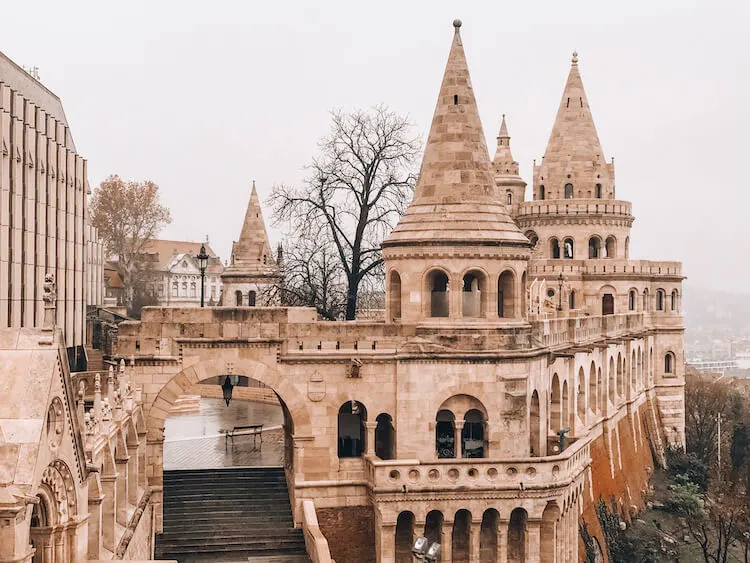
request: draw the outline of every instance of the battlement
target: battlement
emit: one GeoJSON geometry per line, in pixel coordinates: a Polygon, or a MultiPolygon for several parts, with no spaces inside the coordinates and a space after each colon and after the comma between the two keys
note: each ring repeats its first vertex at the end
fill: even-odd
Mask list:
{"type": "Polygon", "coordinates": [[[632,219],[632,203],[623,200],[587,199],[574,199],[538,200],[519,203],[515,217],[517,221],[552,215],[571,215],[578,216],[582,215],[591,216],[601,215],[606,216],[618,216],[632,219]]]}
{"type": "Polygon", "coordinates": [[[684,277],[682,271],[682,263],[675,261],[657,261],[601,258],[597,259],[575,260],[565,259],[535,259],[529,264],[528,274],[530,279],[547,275],[557,275],[561,272],[565,275],[585,275],[589,276],[618,274],[627,275],[640,275],[652,277],[660,276],[667,277],[684,277]]]}

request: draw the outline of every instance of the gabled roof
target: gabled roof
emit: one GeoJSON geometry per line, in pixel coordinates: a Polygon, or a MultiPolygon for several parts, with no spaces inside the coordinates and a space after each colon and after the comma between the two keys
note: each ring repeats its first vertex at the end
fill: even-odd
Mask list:
{"type": "Polygon", "coordinates": [[[207,243],[187,241],[161,240],[149,240],[144,247],[144,253],[156,255],[156,260],[155,269],[162,271],[167,270],[170,263],[175,255],[182,254],[187,254],[195,257],[200,251],[201,245],[205,244],[206,252],[210,258],[218,258],[215,253],[207,243]]]}
{"type": "Polygon", "coordinates": [[[494,180],[488,152],[469,73],[460,32],[461,21],[454,21],[454,35],[427,142],[414,198],[398,225],[385,241],[384,246],[427,243],[436,244],[463,243],[468,240],[476,243],[491,244],[507,243],[528,245],[528,241],[508,215],[494,180]]]}

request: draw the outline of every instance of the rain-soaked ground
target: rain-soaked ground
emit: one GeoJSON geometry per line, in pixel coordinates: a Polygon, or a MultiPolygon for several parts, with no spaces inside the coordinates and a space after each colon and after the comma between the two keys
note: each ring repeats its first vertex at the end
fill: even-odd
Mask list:
{"type": "Polygon", "coordinates": [[[283,414],[280,406],[234,399],[227,408],[222,399],[202,398],[200,412],[173,414],[168,416],[165,426],[164,470],[185,469],[203,469],[236,466],[283,466],[283,414]],[[264,424],[262,444],[251,436],[239,436],[227,443],[221,430],[248,424],[264,424]]]}

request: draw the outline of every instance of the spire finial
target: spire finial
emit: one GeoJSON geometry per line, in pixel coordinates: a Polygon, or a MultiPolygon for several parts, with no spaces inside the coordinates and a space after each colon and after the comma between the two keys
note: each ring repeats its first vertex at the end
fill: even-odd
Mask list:
{"type": "Polygon", "coordinates": [[[576,66],[578,63],[578,55],[577,50],[574,50],[572,54],[572,60],[571,62],[573,66],[576,66]]]}
{"type": "Polygon", "coordinates": [[[458,18],[455,18],[453,22],[453,26],[457,32],[462,25],[462,20],[458,18]]]}

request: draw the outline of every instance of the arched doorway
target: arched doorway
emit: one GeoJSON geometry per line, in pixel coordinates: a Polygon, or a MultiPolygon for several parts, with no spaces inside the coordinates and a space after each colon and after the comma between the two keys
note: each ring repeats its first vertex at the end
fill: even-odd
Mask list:
{"type": "Polygon", "coordinates": [[[452,535],[452,556],[451,561],[454,563],[470,563],[470,546],[471,514],[468,510],[462,509],[455,513],[452,535]]]}
{"type": "MultiPolygon", "coordinates": [[[[515,276],[512,271],[506,270],[498,277],[498,295],[497,308],[498,316],[502,318],[512,318],[516,316],[515,307],[515,276]]],[[[525,293],[525,288],[522,289],[525,293]]]]}
{"type": "Polygon", "coordinates": [[[550,502],[545,508],[542,515],[542,520],[540,528],[540,561],[549,562],[553,562],[557,560],[556,554],[557,536],[557,521],[560,516],[560,510],[556,503],[550,502]]]}
{"type": "Polygon", "coordinates": [[[40,484],[36,496],[39,502],[33,506],[30,527],[30,541],[37,551],[32,561],[44,563],[67,563],[78,559],[71,551],[75,542],[78,515],[75,483],[71,472],[66,463],[58,459],[49,464],[42,473],[40,484]]]}
{"type": "Polygon", "coordinates": [[[340,407],[338,415],[338,458],[357,457],[362,456],[365,450],[365,438],[366,434],[365,423],[367,419],[366,410],[363,404],[355,400],[349,400],[340,407]]]}
{"type": "Polygon", "coordinates": [[[602,295],[602,315],[613,315],[615,312],[615,304],[614,295],[610,293],[606,293],[602,295]]]}
{"type": "Polygon", "coordinates": [[[425,520],[424,536],[432,543],[440,543],[442,540],[441,536],[442,534],[443,516],[441,512],[437,510],[433,510],[428,513],[425,520]]]}
{"type": "Polygon", "coordinates": [[[485,316],[486,304],[486,276],[482,271],[472,270],[464,275],[462,282],[462,313],[463,317],[472,318],[485,316]]]}
{"type": "Polygon", "coordinates": [[[550,403],[549,424],[549,428],[552,433],[555,434],[561,429],[562,417],[561,392],[559,378],[557,372],[553,376],[550,388],[550,403]]]}
{"type": "Polygon", "coordinates": [[[527,526],[528,514],[523,508],[515,508],[511,513],[508,526],[507,547],[507,558],[508,562],[521,563],[526,563],[527,526]]]}
{"type": "Polygon", "coordinates": [[[450,313],[450,289],[449,278],[447,274],[440,270],[434,270],[427,275],[427,290],[429,297],[428,301],[429,305],[429,316],[438,318],[443,317],[448,317],[450,313]]]}
{"type": "Polygon", "coordinates": [[[375,431],[375,455],[381,459],[386,460],[393,459],[395,454],[395,432],[393,426],[392,417],[386,413],[380,413],[376,419],[377,424],[375,431]]]}
{"type": "Polygon", "coordinates": [[[497,563],[498,547],[498,539],[497,534],[500,517],[498,512],[495,508],[486,509],[483,515],[480,530],[480,563],[497,563]]]}
{"type": "Polygon", "coordinates": [[[413,563],[413,559],[411,551],[414,539],[414,525],[415,519],[413,513],[408,511],[404,511],[399,514],[397,519],[395,535],[395,555],[396,563],[413,563]]]}

